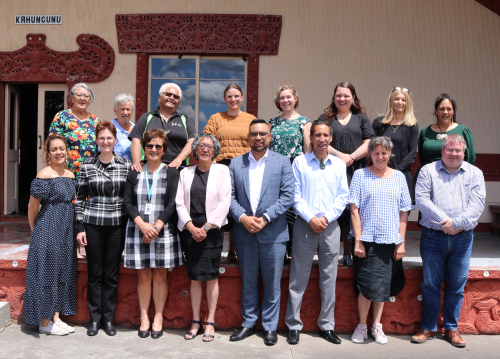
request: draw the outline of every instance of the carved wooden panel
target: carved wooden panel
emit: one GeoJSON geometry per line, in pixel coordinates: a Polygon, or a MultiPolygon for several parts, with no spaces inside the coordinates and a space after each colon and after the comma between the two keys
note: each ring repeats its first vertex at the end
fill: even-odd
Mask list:
{"type": "Polygon", "coordinates": [[[148,88],[149,62],[149,58],[148,54],[144,53],[138,53],[137,56],[136,79],[136,110],[135,112],[137,121],[143,113],[147,112],[148,98],[149,89],[148,88]]]}
{"type": "Polygon", "coordinates": [[[0,82],[7,82],[64,82],[71,86],[78,82],[96,82],[101,81],[109,76],[114,68],[115,54],[108,42],[96,35],[88,34],[81,34],[75,39],[80,48],[74,52],[61,52],[50,49],[45,44],[46,38],[45,34],[27,34],[27,45],[15,51],[9,52],[0,52],[0,82]]]}
{"type": "Polygon", "coordinates": [[[259,82],[259,55],[250,55],[248,59],[247,82],[247,112],[257,117],[258,117],[258,104],[259,82]]]}
{"type": "Polygon", "coordinates": [[[117,14],[116,19],[116,24],[119,48],[119,52],[157,53],[170,54],[240,54],[244,55],[255,54],[277,55],[281,31],[282,17],[278,15],[209,14],[117,14]]]}

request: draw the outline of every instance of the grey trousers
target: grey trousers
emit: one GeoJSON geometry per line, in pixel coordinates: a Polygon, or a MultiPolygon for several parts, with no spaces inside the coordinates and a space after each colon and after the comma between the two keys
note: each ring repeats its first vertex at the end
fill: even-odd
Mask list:
{"type": "Polygon", "coordinates": [[[327,228],[319,234],[313,231],[309,224],[302,218],[298,217],[294,228],[292,246],[292,257],[289,284],[289,294],[285,322],[290,330],[302,330],[303,324],[300,318],[300,312],[303,296],[309,280],[314,255],[317,251],[319,264],[319,284],[321,296],[321,307],[319,317],[317,323],[321,330],[334,330],[334,323],[335,293],[340,242],[340,229],[336,220],[329,224],[327,228]]]}

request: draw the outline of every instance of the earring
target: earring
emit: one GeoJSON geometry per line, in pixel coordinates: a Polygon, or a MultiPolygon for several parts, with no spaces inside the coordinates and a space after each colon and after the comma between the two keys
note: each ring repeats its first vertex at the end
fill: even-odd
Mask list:
{"type": "Polygon", "coordinates": [[[198,160],[198,155],[195,155],[195,159],[198,160]]]}
{"type": "Polygon", "coordinates": [[[216,160],[214,159],[216,158],[212,157],[212,161],[216,160]]]}

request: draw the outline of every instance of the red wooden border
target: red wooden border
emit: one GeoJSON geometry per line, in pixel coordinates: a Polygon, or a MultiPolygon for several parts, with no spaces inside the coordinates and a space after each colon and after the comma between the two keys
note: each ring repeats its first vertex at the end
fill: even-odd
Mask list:
{"type": "Polygon", "coordinates": [[[5,136],[5,117],[4,119],[5,112],[5,108],[4,104],[5,98],[5,85],[2,83],[0,83],[0,192],[1,190],[0,197],[0,214],[3,214],[4,204],[4,158],[5,136]]]}
{"type": "Polygon", "coordinates": [[[475,0],[490,10],[494,12],[498,15],[500,15],[500,0],[475,0]]]}
{"type": "Polygon", "coordinates": [[[257,117],[258,115],[258,104],[259,82],[259,55],[251,55],[248,57],[247,80],[247,96],[246,94],[247,102],[247,112],[257,117]]]}
{"type": "Polygon", "coordinates": [[[138,53],[137,56],[136,81],[136,122],[141,115],[147,111],[149,89],[148,88],[149,64],[149,55],[145,53],[138,53]]]}

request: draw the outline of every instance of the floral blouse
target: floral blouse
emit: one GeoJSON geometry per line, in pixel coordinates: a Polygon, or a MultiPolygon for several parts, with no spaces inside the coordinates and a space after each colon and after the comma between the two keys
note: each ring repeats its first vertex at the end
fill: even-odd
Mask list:
{"type": "Polygon", "coordinates": [[[56,114],[51,124],[49,131],[49,135],[61,135],[65,137],[68,143],[69,156],[68,161],[68,169],[74,173],[76,179],[78,179],[80,170],[80,166],[83,161],[94,156],[98,149],[96,144],[95,129],[97,125],[100,121],[97,116],[90,114],[88,121],[82,121],[75,116],[69,108],[56,114]]]}
{"type": "Polygon", "coordinates": [[[298,156],[303,154],[304,136],[303,129],[304,125],[311,121],[308,118],[301,116],[296,119],[281,119],[279,116],[271,119],[269,122],[271,125],[271,133],[272,137],[271,142],[271,150],[278,153],[293,159],[298,156]]]}

